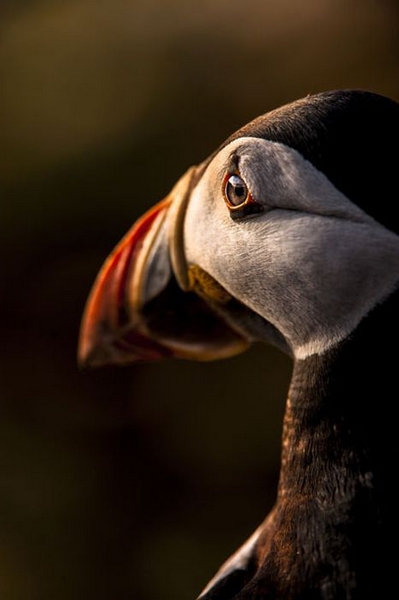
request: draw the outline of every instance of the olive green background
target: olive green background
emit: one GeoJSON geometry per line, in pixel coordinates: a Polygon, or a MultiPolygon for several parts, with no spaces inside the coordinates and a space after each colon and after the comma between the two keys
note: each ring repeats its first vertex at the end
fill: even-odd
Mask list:
{"type": "Polygon", "coordinates": [[[163,197],[189,165],[202,161],[227,135],[259,114],[307,94],[340,87],[361,87],[399,99],[399,12],[396,0],[202,0],[1,0],[0,8],[0,263],[1,274],[0,421],[0,600],[193,600],[221,564],[261,522],[274,501],[279,466],[281,422],[292,363],[271,347],[255,347],[240,357],[213,363],[170,362],[83,373],[76,366],[76,348],[81,314],[92,282],[105,257],[140,214],[163,197]]]}

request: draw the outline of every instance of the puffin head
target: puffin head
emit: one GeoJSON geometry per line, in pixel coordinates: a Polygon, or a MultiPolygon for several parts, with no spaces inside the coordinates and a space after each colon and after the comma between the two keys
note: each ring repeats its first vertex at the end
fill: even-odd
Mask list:
{"type": "Polygon", "coordinates": [[[261,116],[234,133],[206,161],[186,171],[167,197],[138,220],[106,260],[95,281],[82,320],[78,354],[81,365],[96,366],[173,357],[200,360],[222,359],[243,351],[256,340],[273,343],[297,360],[325,351],[349,335],[364,316],[396,287],[399,270],[399,224],[396,212],[396,161],[391,149],[399,138],[399,104],[385,97],[361,90],[336,90],[308,96],[261,116]]]}

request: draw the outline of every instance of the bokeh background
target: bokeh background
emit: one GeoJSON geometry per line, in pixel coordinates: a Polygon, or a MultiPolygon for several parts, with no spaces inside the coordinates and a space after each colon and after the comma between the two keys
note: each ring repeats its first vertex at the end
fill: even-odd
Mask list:
{"type": "Polygon", "coordinates": [[[104,258],[141,213],[164,196],[187,167],[203,160],[225,137],[257,115],[309,93],[340,87],[360,87],[399,99],[399,13],[397,0],[125,0],[0,0],[0,253],[1,325],[0,368],[0,596],[2,600],[193,600],[224,560],[248,537],[273,504],[278,473],[282,414],[292,363],[274,348],[255,347],[242,356],[216,363],[196,364],[180,361],[82,373],[76,366],[76,348],[81,315],[89,289],[104,258]]]}

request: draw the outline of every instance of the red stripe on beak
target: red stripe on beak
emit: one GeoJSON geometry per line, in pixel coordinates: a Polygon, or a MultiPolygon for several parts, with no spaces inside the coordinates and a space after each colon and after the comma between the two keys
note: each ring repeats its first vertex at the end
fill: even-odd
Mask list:
{"type": "Polygon", "coordinates": [[[170,351],[139,331],[131,320],[129,312],[126,294],[128,278],[132,277],[136,257],[142,247],[143,241],[157,217],[168,208],[171,199],[167,198],[154,206],[139,219],[116,247],[105,262],[96,279],[87,302],[81,325],[78,353],[79,364],[83,366],[98,366],[106,364],[124,364],[140,360],[154,360],[168,356],[170,351]]]}

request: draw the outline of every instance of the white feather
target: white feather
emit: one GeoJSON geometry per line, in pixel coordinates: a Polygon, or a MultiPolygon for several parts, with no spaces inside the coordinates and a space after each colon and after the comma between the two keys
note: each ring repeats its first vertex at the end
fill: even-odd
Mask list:
{"type": "Polygon", "coordinates": [[[301,359],[311,354],[323,352],[347,336],[373,307],[394,289],[399,279],[399,237],[378,223],[348,199],[326,177],[296,151],[282,144],[255,138],[240,138],[222,149],[211,162],[190,198],[184,228],[184,246],[188,264],[197,264],[211,275],[235,297],[275,326],[283,335],[296,357],[301,359]],[[255,200],[264,206],[264,212],[237,221],[231,218],[222,193],[223,180],[233,156],[239,156],[239,170],[255,200]]]}

